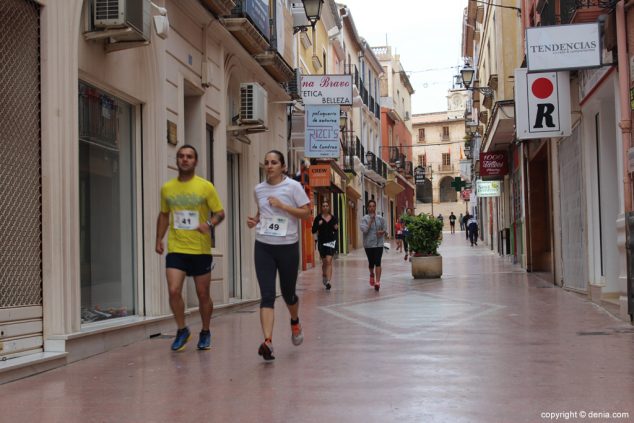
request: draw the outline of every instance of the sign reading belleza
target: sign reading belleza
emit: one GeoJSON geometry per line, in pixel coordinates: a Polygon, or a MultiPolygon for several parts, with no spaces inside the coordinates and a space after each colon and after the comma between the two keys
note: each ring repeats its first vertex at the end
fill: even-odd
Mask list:
{"type": "Polygon", "coordinates": [[[306,75],[301,77],[301,93],[304,105],[352,105],[353,95],[352,75],[306,75]]]}
{"type": "Polygon", "coordinates": [[[527,28],[526,33],[526,52],[528,72],[567,70],[590,68],[601,66],[601,51],[599,23],[584,24],[562,25],[527,28]]]}

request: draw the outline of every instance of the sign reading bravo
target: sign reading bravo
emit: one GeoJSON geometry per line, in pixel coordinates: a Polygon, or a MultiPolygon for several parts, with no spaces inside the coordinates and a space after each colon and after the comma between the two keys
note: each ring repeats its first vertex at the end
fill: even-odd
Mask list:
{"type": "Polygon", "coordinates": [[[352,105],[352,96],[353,92],[352,75],[304,75],[301,79],[301,93],[304,105],[352,105]]]}
{"type": "Polygon", "coordinates": [[[508,174],[508,168],[506,154],[503,152],[490,152],[484,153],[480,152],[480,166],[479,170],[480,176],[495,177],[500,177],[508,174]]]}
{"type": "Polygon", "coordinates": [[[528,73],[526,69],[515,69],[516,123],[517,138],[522,139],[528,139],[558,137],[569,136],[571,132],[570,84],[568,72],[528,73]]]}

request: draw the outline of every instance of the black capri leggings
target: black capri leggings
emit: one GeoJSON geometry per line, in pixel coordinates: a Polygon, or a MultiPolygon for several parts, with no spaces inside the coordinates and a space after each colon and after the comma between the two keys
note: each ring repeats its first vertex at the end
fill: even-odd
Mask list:
{"type": "Polygon", "coordinates": [[[368,260],[370,269],[371,268],[375,267],[379,267],[381,266],[381,262],[383,251],[383,247],[377,247],[373,248],[365,248],[365,250],[368,260]]]}
{"type": "Polygon", "coordinates": [[[280,286],[283,298],[287,305],[295,305],[298,301],[296,294],[296,283],[298,274],[299,260],[299,246],[298,242],[286,245],[277,245],[267,244],[257,241],[255,241],[254,258],[256,274],[261,292],[261,308],[274,308],[274,304],[276,297],[276,276],[278,271],[280,276],[280,286]]]}

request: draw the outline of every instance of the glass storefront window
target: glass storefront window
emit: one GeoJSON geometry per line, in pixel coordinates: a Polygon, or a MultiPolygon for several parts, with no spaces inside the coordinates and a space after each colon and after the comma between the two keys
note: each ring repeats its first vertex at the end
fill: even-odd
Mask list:
{"type": "Polygon", "coordinates": [[[80,223],[81,322],[86,323],[131,315],[135,314],[135,290],[136,270],[135,255],[136,247],[135,230],[134,155],[133,106],[107,93],[80,81],[79,86],[79,157],[80,223]]]}

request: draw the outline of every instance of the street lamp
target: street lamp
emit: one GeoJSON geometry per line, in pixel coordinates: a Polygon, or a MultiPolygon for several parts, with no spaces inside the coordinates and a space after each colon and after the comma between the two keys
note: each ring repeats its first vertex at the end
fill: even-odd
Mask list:
{"type": "Polygon", "coordinates": [[[369,150],[366,154],[366,164],[370,164],[372,163],[374,154],[370,151],[369,150]]]}
{"type": "MultiPolygon", "coordinates": [[[[302,0],[306,16],[306,17],[310,23],[310,27],[314,28],[318,20],[320,20],[321,8],[324,0],[302,0]]],[[[300,25],[293,28],[294,33],[301,31],[306,31],[309,26],[305,25],[300,25]]]]}
{"type": "Polygon", "coordinates": [[[421,185],[425,185],[425,179],[428,179],[430,184],[432,184],[432,192],[431,199],[430,204],[431,202],[431,213],[434,217],[433,200],[433,183],[432,183],[433,177],[433,169],[432,165],[424,166],[420,165],[416,168],[416,172],[422,179],[416,179],[421,181],[421,185]],[[428,173],[429,170],[429,178],[426,177],[428,173]]]}
{"type": "Polygon", "coordinates": [[[471,87],[475,73],[475,69],[467,63],[460,69],[461,78],[464,86],[466,90],[477,91],[481,92],[485,97],[491,97],[493,94],[493,90],[489,87],[483,86],[485,87],[471,87]]]}
{"type": "Polygon", "coordinates": [[[343,131],[346,129],[347,123],[347,113],[342,110],[341,112],[340,110],[339,125],[339,126],[342,132],[343,131]]]}

